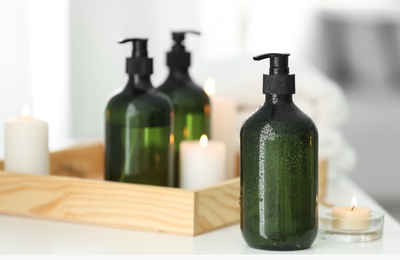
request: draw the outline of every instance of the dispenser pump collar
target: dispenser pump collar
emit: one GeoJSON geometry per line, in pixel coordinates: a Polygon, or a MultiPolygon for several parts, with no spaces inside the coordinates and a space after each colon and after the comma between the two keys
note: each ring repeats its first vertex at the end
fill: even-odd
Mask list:
{"type": "Polygon", "coordinates": [[[129,42],[132,42],[132,56],[126,59],[126,73],[130,75],[136,74],[141,75],[151,75],[153,72],[153,63],[152,59],[148,57],[147,44],[147,39],[141,38],[128,38],[124,39],[120,39],[119,42],[121,44],[129,42]]]}
{"type": "Polygon", "coordinates": [[[190,53],[185,50],[185,46],[183,43],[185,39],[186,34],[191,33],[189,34],[200,35],[200,33],[201,32],[188,30],[189,31],[176,31],[172,32],[173,45],[171,51],[167,53],[167,66],[174,69],[184,69],[189,67],[191,63],[190,60],[190,53]]]}
{"type": "Polygon", "coordinates": [[[295,75],[289,75],[289,70],[288,61],[290,54],[286,53],[268,53],[253,57],[254,60],[258,61],[263,60],[269,58],[270,62],[269,74],[263,74],[263,94],[281,94],[286,95],[295,93],[295,75]]]}

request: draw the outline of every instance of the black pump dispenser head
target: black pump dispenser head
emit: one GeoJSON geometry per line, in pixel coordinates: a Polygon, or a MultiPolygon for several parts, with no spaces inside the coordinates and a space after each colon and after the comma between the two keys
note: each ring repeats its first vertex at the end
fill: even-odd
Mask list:
{"type": "Polygon", "coordinates": [[[253,59],[257,61],[265,59],[270,57],[270,63],[269,74],[263,74],[263,94],[281,94],[286,95],[295,93],[295,74],[289,75],[288,58],[290,54],[284,53],[269,53],[253,57],[253,59]]]}
{"type": "Polygon", "coordinates": [[[132,52],[132,56],[126,59],[126,73],[132,75],[132,74],[145,75],[151,75],[153,72],[153,63],[151,58],[148,58],[147,45],[147,39],[132,38],[123,39],[119,40],[119,43],[123,43],[132,42],[133,47],[132,52]]]}
{"type": "Polygon", "coordinates": [[[194,31],[179,31],[177,32],[172,32],[172,38],[174,42],[171,51],[167,53],[167,66],[173,69],[185,69],[189,67],[191,63],[190,58],[190,53],[185,50],[185,46],[183,44],[184,39],[186,34],[189,33],[197,35],[200,35],[200,32],[194,31]]]}

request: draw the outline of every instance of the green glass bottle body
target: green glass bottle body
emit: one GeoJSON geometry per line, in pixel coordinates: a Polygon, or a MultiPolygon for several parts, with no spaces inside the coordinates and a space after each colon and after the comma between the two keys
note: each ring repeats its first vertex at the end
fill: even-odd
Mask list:
{"type": "Polygon", "coordinates": [[[162,92],[169,96],[174,108],[174,187],[179,187],[180,166],[179,155],[180,151],[179,146],[181,141],[186,140],[199,140],[202,134],[206,134],[210,139],[210,99],[203,89],[194,83],[189,74],[187,68],[179,69],[171,68],[169,75],[165,81],[157,88],[162,92]]]}
{"type": "Polygon", "coordinates": [[[243,238],[250,247],[268,250],[297,250],[309,248],[316,239],[318,228],[318,132],[314,122],[292,102],[292,95],[285,95],[267,94],[265,103],[243,123],[240,133],[240,192],[241,220],[240,225],[243,238]]]}
{"type": "Polygon", "coordinates": [[[172,186],[173,180],[173,107],[168,97],[164,94],[157,91],[153,86],[150,80],[150,76],[130,75],[126,87],[119,93],[113,96],[107,103],[105,115],[106,126],[105,133],[105,180],[142,184],[162,186],[172,186]]]}

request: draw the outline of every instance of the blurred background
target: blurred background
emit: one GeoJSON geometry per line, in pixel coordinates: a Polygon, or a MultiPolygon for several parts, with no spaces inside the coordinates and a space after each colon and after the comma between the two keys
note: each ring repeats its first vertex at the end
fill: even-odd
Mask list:
{"type": "MultiPolygon", "coordinates": [[[[209,76],[216,80],[216,94],[230,96],[237,100],[239,107],[236,132],[245,118],[263,102],[264,97],[261,91],[262,73],[268,73],[268,62],[253,62],[252,56],[270,52],[290,53],[290,69],[296,76],[296,103],[315,120],[320,131],[320,155],[329,159],[329,178],[333,183],[345,174],[355,182],[400,221],[400,174],[397,163],[400,144],[400,28],[400,2],[393,0],[305,0],[301,1],[291,0],[146,0],[0,0],[0,122],[4,124],[7,119],[21,113],[22,104],[28,104],[35,116],[49,122],[50,148],[55,148],[61,141],[76,140],[102,140],[104,129],[104,108],[109,97],[123,86],[127,79],[125,72],[125,58],[130,55],[130,46],[117,44],[118,39],[126,37],[148,38],[149,56],[154,58],[153,84],[157,87],[167,76],[166,53],[172,47],[171,31],[198,30],[201,36],[187,35],[185,42],[187,49],[192,52],[191,76],[202,87],[209,76]]],[[[4,129],[0,127],[0,153],[3,154],[4,129]]]]}

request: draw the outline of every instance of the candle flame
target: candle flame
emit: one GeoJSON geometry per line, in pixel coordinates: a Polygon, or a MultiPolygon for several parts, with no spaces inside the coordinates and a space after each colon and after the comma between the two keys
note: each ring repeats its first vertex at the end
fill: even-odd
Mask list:
{"type": "Polygon", "coordinates": [[[23,116],[29,116],[30,114],[30,110],[28,105],[26,104],[25,103],[22,107],[21,112],[23,116]]]}
{"type": "Polygon", "coordinates": [[[215,80],[211,77],[207,78],[207,79],[205,83],[204,90],[207,94],[207,95],[212,96],[215,94],[215,80]]]}
{"type": "Polygon", "coordinates": [[[357,202],[357,198],[354,196],[353,195],[351,202],[351,206],[352,206],[351,210],[353,210],[356,206],[357,202]]]}
{"type": "Polygon", "coordinates": [[[208,139],[207,135],[203,134],[200,139],[199,143],[201,147],[206,147],[208,143],[208,139]]]}

